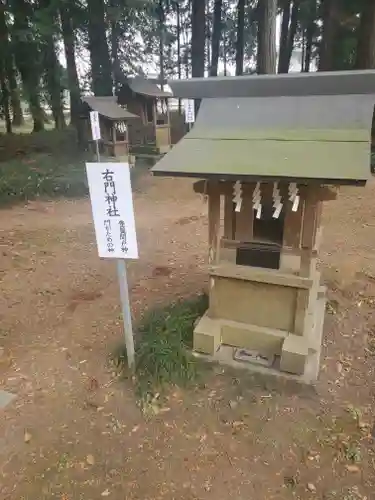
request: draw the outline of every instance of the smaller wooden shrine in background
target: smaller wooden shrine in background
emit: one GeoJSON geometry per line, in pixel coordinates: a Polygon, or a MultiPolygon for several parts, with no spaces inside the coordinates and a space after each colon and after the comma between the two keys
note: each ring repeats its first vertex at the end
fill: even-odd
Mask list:
{"type": "Polygon", "coordinates": [[[160,89],[154,81],[148,80],[140,76],[127,79],[120,89],[118,95],[119,103],[126,106],[129,111],[136,114],[141,118],[142,124],[145,127],[152,123],[153,131],[153,139],[156,147],[159,153],[163,154],[169,151],[171,147],[171,141],[170,118],[168,99],[172,97],[171,93],[160,89]]]}
{"type": "Polygon", "coordinates": [[[325,289],[320,283],[318,255],[322,234],[322,203],[335,199],[339,185],[363,186],[370,177],[370,144],[372,116],[375,102],[375,70],[330,73],[275,75],[196,79],[169,82],[175,97],[203,99],[194,128],[163,158],[152,168],[155,175],[195,177],[202,179],[194,184],[195,191],[208,197],[209,263],[209,308],[194,329],[194,350],[221,362],[294,375],[306,382],[313,382],[318,378],[325,307],[325,289]]]}
{"type": "Polygon", "coordinates": [[[81,118],[83,122],[84,135],[91,151],[95,154],[95,146],[91,138],[90,111],[97,111],[99,115],[101,133],[100,148],[100,152],[105,156],[125,160],[133,165],[134,161],[130,154],[128,131],[128,122],[137,118],[137,116],[118,105],[116,96],[108,96],[104,97],[96,96],[84,96],[82,100],[81,118]]]}

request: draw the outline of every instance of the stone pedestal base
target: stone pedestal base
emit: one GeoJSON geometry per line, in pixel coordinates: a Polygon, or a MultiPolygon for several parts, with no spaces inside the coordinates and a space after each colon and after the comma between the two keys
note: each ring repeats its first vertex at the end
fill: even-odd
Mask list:
{"type": "Polygon", "coordinates": [[[296,379],[306,383],[314,383],[318,378],[326,299],[324,287],[320,287],[317,299],[310,309],[305,324],[305,330],[302,336],[294,335],[288,332],[215,318],[210,318],[207,314],[203,316],[196,326],[194,333],[194,350],[197,356],[201,356],[207,359],[239,368],[243,368],[286,377],[296,379]],[[240,361],[234,359],[235,352],[238,348],[256,351],[262,356],[273,357],[274,361],[271,367],[266,367],[256,363],[240,361]]]}

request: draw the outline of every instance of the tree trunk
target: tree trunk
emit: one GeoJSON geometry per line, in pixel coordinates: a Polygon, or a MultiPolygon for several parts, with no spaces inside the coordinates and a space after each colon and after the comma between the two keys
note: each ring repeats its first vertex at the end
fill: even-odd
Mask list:
{"type": "MultiPolygon", "coordinates": [[[[223,48],[222,52],[223,60],[223,70],[224,76],[227,76],[227,67],[228,63],[227,50],[229,46],[229,41],[227,44],[227,29],[223,29],[223,48]]],[[[228,3],[225,1],[223,5],[223,21],[222,26],[226,27],[227,23],[227,13],[228,3]]]]}
{"type": "Polygon", "coordinates": [[[7,65],[6,72],[9,85],[12,114],[13,115],[12,122],[13,126],[18,127],[22,126],[24,124],[24,120],[19,90],[16,75],[16,71],[13,62],[13,56],[7,65]]]}
{"type": "Polygon", "coordinates": [[[276,24],[277,0],[259,0],[258,9],[259,9],[258,38],[257,70],[258,74],[271,74],[276,72],[276,24]]]}
{"type": "Polygon", "coordinates": [[[355,66],[356,69],[370,69],[375,68],[375,2],[372,0],[366,0],[360,18],[360,24],[358,30],[357,50],[355,66]]]}
{"type": "Polygon", "coordinates": [[[30,113],[31,113],[33,121],[33,132],[39,132],[44,130],[44,125],[45,121],[44,116],[45,114],[42,108],[40,103],[39,90],[33,81],[29,86],[28,78],[26,81],[24,79],[24,87],[28,100],[30,113]]]}
{"type": "Polygon", "coordinates": [[[60,69],[55,50],[55,45],[52,37],[48,37],[49,39],[46,44],[45,51],[46,77],[48,91],[50,98],[52,113],[56,129],[62,129],[66,126],[63,108],[63,90],[61,84],[61,80],[60,69]]]}
{"type": "Polygon", "coordinates": [[[2,110],[4,116],[6,127],[6,132],[10,135],[12,132],[12,123],[10,111],[10,98],[9,100],[10,93],[8,87],[5,71],[5,61],[0,59],[0,93],[1,91],[0,98],[0,110],[2,110]]]}
{"type": "Polygon", "coordinates": [[[284,0],[283,4],[282,19],[280,35],[279,46],[279,54],[278,69],[278,73],[287,73],[288,70],[286,69],[287,63],[288,42],[289,30],[290,15],[291,5],[291,0],[284,0]]]}
{"type": "Polygon", "coordinates": [[[304,72],[304,66],[306,47],[306,30],[303,29],[302,31],[301,38],[301,70],[300,68],[301,73],[304,72]]]}
{"type": "Polygon", "coordinates": [[[112,73],[113,83],[115,90],[115,94],[118,89],[121,81],[121,76],[122,72],[119,60],[119,38],[121,35],[121,27],[117,21],[112,21],[110,30],[111,48],[112,73]]]}
{"type": "Polygon", "coordinates": [[[185,78],[188,79],[189,77],[189,53],[188,48],[185,48],[183,56],[183,58],[185,69],[185,78]]]}
{"type": "Polygon", "coordinates": [[[210,55],[211,47],[211,28],[209,20],[210,11],[209,10],[210,6],[209,5],[209,0],[205,0],[205,10],[206,8],[205,17],[205,41],[206,49],[205,47],[206,53],[206,69],[208,73],[209,73],[211,65],[211,53],[210,55]]]}
{"type": "Polygon", "coordinates": [[[163,0],[159,0],[157,8],[158,25],[159,37],[159,66],[160,68],[159,79],[161,83],[161,88],[163,91],[164,85],[165,76],[164,69],[164,49],[165,27],[165,15],[164,11],[163,0]]]}
{"type": "Polygon", "coordinates": [[[218,71],[219,51],[222,26],[221,18],[222,14],[222,0],[215,0],[214,6],[213,27],[212,39],[211,54],[211,59],[210,76],[217,76],[218,71]]]}
{"type": "Polygon", "coordinates": [[[110,96],[113,94],[111,65],[106,34],[105,9],[104,0],[91,0],[87,3],[88,17],[89,49],[90,55],[92,78],[92,88],[95,95],[100,96],[110,96]]]}
{"type": "Polygon", "coordinates": [[[60,8],[60,15],[65,54],[67,66],[68,83],[70,96],[70,103],[71,123],[77,127],[79,119],[80,97],[80,90],[75,54],[75,40],[72,19],[72,15],[69,3],[65,3],[63,7],[60,8]]]}
{"type": "Polygon", "coordinates": [[[294,0],[293,3],[289,30],[288,39],[287,56],[286,60],[285,73],[289,71],[290,64],[293,52],[294,46],[295,36],[297,31],[298,19],[300,4],[300,0],[294,0]]]}
{"type": "MultiPolygon", "coordinates": [[[[192,0],[192,41],[191,45],[192,55],[192,77],[204,77],[205,50],[205,0],[192,0]]],[[[199,100],[195,100],[195,112],[198,113],[200,102],[199,100]]]]}
{"type": "Polygon", "coordinates": [[[6,130],[8,134],[12,134],[12,124],[10,112],[10,94],[8,82],[6,74],[6,69],[9,64],[9,60],[11,56],[8,31],[5,16],[5,5],[0,2],[0,93],[0,110],[2,110],[4,115],[6,126],[6,130]]]}
{"type": "Polygon", "coordinates": [[[32,6],[24,0],[13,0],[13,13],[14,19],[12,36],[16,63],[21,75],[23,85],[23,89],[29,103],[30,112],[34,121],[33,131],[37,132],[44,129],[43,111],[40,103],[39,88],[41,72],[40,69],[40,54],[35,39],[31,36],[30,29],[30,19],[32,12],[32,6]]]}
{"type": "MultiPolygon", "coordinates": [[[[175,2],[177,21],[176,33],[177,39],[177,63],[178,79],[181,79],[182,75],[182,71],[181,50],[181,15],[179,1],[175,2]]],[[[182,106],[181,99],[179,99],[178,102],[178,112],[180,116],[182,113],[182,106]]]]}
{"type": "Polygon", "coordinates": [[[244,52],[244,29],[245,21],[244,17],[245,13],[245,0],[238,0],[237,9],[237,28],[236,51],[236,76],[239,76],[243,74],[244,52]]]}
{"type": "Polygon", "coordinates": [[[333,65],[334,45],[337,33],[339,14],[339,0],[322,0],[323,16],[323,32],[319,55],[319,71],[329,71],[333,69],[333,65]]]}
{"type": "Polygon", "coordinates": [[[315,23],[317,11],[317,5],[316,0],[310,0],[310,10],[308,16],[308,22],[306,30],[306,44],[305,49],[304,68],[304,72],[309,72],[310,70],[312,55],[313,40],[315,33],[315,23]]]}
{"type": "Polygon", "coordinates": [[[178,78],[181,79],[182,75],[182,70],[181,49],[181,19],[180,6],[178,0],[176,3],[177,26],[177,64],[178,78]]]}
{"type": "Polygon", "coordinates": [[[45,71],[45,77],[54,121],[56,129],[62,129],[66,126],[63,108],[63,91],[61,83],[61,74],[59,62],[57,58],[55,42],[53,33],[56,26],[56,17],[57,13],[51,3],[51,0],[39,0],[39,5],[49,23],[49,26],[43,37],[43,64],[45,71]]]}
{"type": "Polygon", "coordinates": [[[121,27],[118,21],[118,15],[120,7],[118,0],[110,0],[109,5],[112,15],[110,21],[110,49],[111,53],[112,73],[113,82],[114,88],[116,93],[121,83],[122,78],[122,74],[121,67],[119,59],[119,40],[122,32],[121,27]]]}
{"type": "Polygon", "coordinates": [[[192,0],[192,41],[191,45],[192,53],[192,77],[204,77],[205,45],[205,4],[204,0],[192,0]]]}

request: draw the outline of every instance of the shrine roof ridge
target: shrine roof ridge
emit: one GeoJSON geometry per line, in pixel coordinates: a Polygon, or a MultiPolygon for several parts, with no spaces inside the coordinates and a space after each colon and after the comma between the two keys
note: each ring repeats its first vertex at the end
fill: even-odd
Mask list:
{"type": "Polygon", "coordinates": [[[211,98],[244,97],[296,96],[368,94],[375,94],[375,70],[362,70],[360,71],[345,71],[283,74],[271,75],[251,75],[199,78],[180,80],[170,79],[167,84],[172,88],[174,98],[211,98]]]}
{"type": "Polygon", "coordinates": [[[138,118],[138,116],[121,107],[117,102],[117,97],[113,96],[82,96],[82,102],[88,105],[91,110],[96,111],[103,117],[113,121],[117,121],[138,118]]]}

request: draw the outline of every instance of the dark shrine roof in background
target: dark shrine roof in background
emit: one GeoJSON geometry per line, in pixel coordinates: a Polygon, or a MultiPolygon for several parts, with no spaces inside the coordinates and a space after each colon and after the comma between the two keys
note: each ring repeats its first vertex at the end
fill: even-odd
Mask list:
{"type": "Polygon", "coordinates": [[[166,91],[162,91],[155,82],[147,79],[140,76],[135,77],[126,79],[130,88],[134,93],[139,94],[150,97],[159,98],[165,98],[172,97],[171,93],[166,91]]]}
{"type": "Polygon", "coordinates": [[[205,178],[229,178],[235,180],[274,180],[283,178],[302,182],[315,181],[339,184],[350,184],[365,183],[370,176],[370,149],[372,117],[375,103],[375,71],[346,72],[232,77],[200,79],[169,82],[175,97],[204,97],[195,123],[191,131],[163,158],[152,168],[156,175],[172,175],[205,178]]]}
{"type": "Polygon", "coordinates": [[[99,97],[101,96],[84,96],[81,101],[85,103],[89,106],[91,110],[96,111],[103,117],[107,118],[112,121],[123,120],[138,118],[138,116],[129,112],[125,109],[118,105],[117,101],[117,97],[113,96],[99,97]]]}

